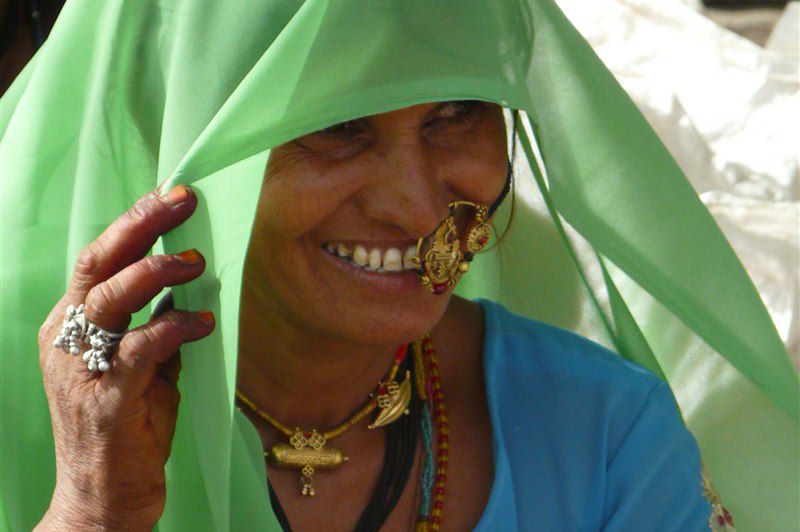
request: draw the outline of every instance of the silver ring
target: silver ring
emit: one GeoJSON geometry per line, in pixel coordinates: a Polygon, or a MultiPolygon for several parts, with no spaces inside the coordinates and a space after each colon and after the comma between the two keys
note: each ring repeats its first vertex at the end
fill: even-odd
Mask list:
{"type": "Polygon", "coordinates": [[[113,348],[119,343],[128,330],[118,333],[107,331],[97,326],[88,319],[84,312],[85,308],[84,304],[80,304],[77,308],[72,305],[67,306],[66,315],[60,333],[52,344],[75,357],[81,353],[80,342],[87,344],[91,347],[84,352],[82,358],[87,364],[88,370],[92,372],[96,371],[105,372],[110,368],[109,360],[113,348]]]}

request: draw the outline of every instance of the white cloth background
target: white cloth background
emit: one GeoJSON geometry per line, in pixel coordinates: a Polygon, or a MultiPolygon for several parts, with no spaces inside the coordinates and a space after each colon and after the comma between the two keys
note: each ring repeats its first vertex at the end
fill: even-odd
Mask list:
{"type": "Polygon", "coordinates": [[[734,248],[757,287],[796,366],[800,370],[800,203],[800,156],[800,91],[798,39],[799,2],[790,1],[764,48],[721,27],[681,0],[559,0],[559,5],[600,56],[657,131],[687,175],[734,248]]]}

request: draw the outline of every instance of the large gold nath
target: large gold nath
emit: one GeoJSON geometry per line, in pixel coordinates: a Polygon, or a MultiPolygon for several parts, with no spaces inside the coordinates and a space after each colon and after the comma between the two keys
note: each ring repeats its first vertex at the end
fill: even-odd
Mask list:
{"type": "Polygon", "coordinates": [[[490,235],[490,228],[488,222],[488,206],[464,201],[450,203],[450,212],[431,235],[419,239],[417,245],[417,253],[411,260],[420,276],[421,284],[437,295],[444,294],[448,289],[456,284],[461,276],[468,271],[471,260],[488,242],[490,235]],[[467,234],[463,252],[455,219],[455,209],[461,205],[472,207],[475,211],[472,225],[467,234]]]}

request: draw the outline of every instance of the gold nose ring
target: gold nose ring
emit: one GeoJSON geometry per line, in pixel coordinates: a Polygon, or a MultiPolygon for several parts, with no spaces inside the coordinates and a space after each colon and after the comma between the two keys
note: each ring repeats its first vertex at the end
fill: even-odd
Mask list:
{"type": "Polygon", "coordinates": [[[513,166],[509,159],[503,190],[491,206],[462,200],[449,203],[449,213],[431,234],[418,239],[416,253],[410,260],[423,285],[436,295],[441,295],[457,283],[461,276],[468,271],[473,257],[485,247],[491,237],[490,220],[510,190],[512,184],[513,166]],[[456,209],[460,207],[469,207],[474,209],[473,224],[467,233],[463,251],[455,219],[456,209]]]}
{"type": "Polygon", "coordinates": [[[489,209],[487,205],[474,203],[467,201],[456,201],[449,204],[449,213],[430,235],[418,239],[416,253],[410,260],[420,277],[421,283],[435,295],[441,295],[457,283],[461,276],[468,271],[470,263],[478,252],[485,247],[489,240],[491,232],[489,225],[489,209]],[[463,251],[455,219],[456,209],[463,206],[474,208],[474,222],[467,234],[463,251]]]}

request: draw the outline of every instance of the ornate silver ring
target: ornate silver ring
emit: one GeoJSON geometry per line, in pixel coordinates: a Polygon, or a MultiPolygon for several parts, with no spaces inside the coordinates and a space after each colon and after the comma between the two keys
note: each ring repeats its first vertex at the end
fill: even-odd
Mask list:
{"type": "Polygon", "coordinates": [[[119,343],[128,330],[117,333],[105,330],[92,323],[86,316],[84,312],[85,308],[84,304],[80,304],[77,308],[70,304],[66,310],[66,315],[60,333],[54,341],[53,345],[74,356],[81,354],[80,341],[91,347],[84,352],[82,358],[87,364],[88,370],[92,372],[96,371],[105,372],[111,368],[108,360],[114,347],[119,343]]]}

